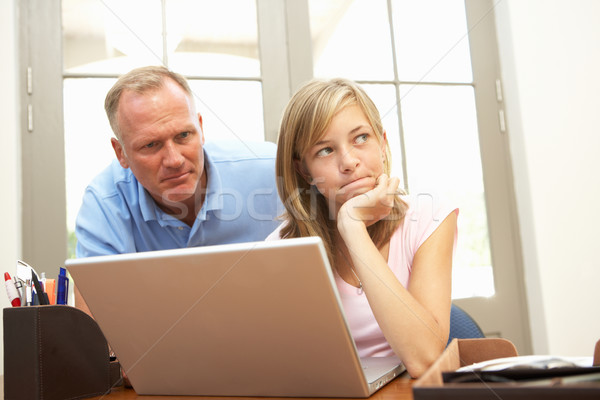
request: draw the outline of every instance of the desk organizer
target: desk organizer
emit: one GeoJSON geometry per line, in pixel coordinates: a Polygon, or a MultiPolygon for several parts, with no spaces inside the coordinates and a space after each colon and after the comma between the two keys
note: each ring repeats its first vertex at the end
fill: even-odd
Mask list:
{"type": "Polygon", "coordinates": [[[3,313],[4,345],[4,400],[35,399],[53,400],[64,399],[76,399],[106,394],[122,379],[118,363],[110,360],[108,343],[94,319],[78,309],[63,305],[4,308],[3,313]]]}
{"type": "MultiPolygon", "coordinates": [[[[413,392],[414,400],[467,400],[471,399],[484,400],[529,400],[533,399],[572,400],[600,399],[600,382],[579,383],[570,385],[536,386],[530,384],[510,382],[500,382],[443,383],[443,373],[454,371],[464,366],[497,358],[514,357],[518,355],[515,347],[509,340],[496,338],[485,338],[483,339],[454,339],[443,353],[421,378],[416,381],[413,386],[413,392]]],[[[596,345],[593,366],[600,366],[600,340],[596,345]]]]}

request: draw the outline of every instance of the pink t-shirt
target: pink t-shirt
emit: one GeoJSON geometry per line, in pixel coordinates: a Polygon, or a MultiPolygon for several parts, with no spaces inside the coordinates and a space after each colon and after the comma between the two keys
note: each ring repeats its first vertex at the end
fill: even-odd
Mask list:
{"type": "MultiPolygon", "coordinates": [[[[427,238],[431,235],[450,213],[454,211],[458,213],[458,209],[443,203],[436,198],[426,195],[416,196],[406,196],[402,198],[410,205],[403,222],[392,236],[389,249],[388,264],[402,285],[407,288],[410,278],[414,255],[427,238]]],[[[347,283],[338,275],[334,274],[339,294],[349,326],[360,356],[385,356],[392,355],[393,351],[387,342],[370,308],[366,296],[355,287],[347,283]]],[[[281,226],[268,236],[266,240],[278,240],[281,226]]]]}

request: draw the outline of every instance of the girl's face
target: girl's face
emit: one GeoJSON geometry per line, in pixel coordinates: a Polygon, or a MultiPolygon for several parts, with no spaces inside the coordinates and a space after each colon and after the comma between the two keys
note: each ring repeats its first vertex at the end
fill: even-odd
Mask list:
{"type": "Polygon", "coordinates": [[[339,111],[333,118],[328,128],[321,139],[304,154],[303,161],[296,161],[296,167],[310,184],[315,185],[319,191],[328,201],[330,207],[335,206],[337,216],[337,209],[349,199],[374,188],[377,178],[384,172],[385,142],[385,132],[383,140],[379,141],[373,129],[364,113],[358,105],[350,105],[339,111]]]}

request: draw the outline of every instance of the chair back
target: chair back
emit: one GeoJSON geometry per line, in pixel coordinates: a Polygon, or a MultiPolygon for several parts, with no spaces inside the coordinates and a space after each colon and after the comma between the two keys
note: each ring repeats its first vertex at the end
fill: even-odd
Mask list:
{"type": "Polygon", "coordinates": [[[452,303],[450,318],[450,328],[448,344],[455,338],[461,339],[472,338],[484,338],[485,336],[482,330],[473,318],[464,310],[452,303]]]}

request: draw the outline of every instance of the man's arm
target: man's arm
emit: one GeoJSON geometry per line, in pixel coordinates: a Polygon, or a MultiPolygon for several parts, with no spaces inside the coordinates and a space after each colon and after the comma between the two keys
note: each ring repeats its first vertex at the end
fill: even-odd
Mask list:
{"type": "MultiPolygon", "coordinates": [[[[98,197],[94,191],[88,189],[85,193],[81,207],[77,217],[75,233],[77,237],[76,256],[78,258],[94,256],[116,254],[135,251],[133,241],[130,235],[124,234],[130,230],[125,220],[118,220],[109,206],[98,197]]],[[[74,282],[74,287],[75,307],[80,309],[88,314],[92,317],[90,310],[77,287],[76,282],[74,282]]]]}
{"type": "Polygon", "coordinates": [[[75,232],[77,237],[76,258],[105,255],[127,253],[136,251],[133,239],[133,235],[129,234],[131,230],[131,226],[128,218],[118,211],[113,199],[104,199],[99,196],[92,190],[88,188],[85,193],[83,198],[82,205],[77,216],[75,232]]]}

